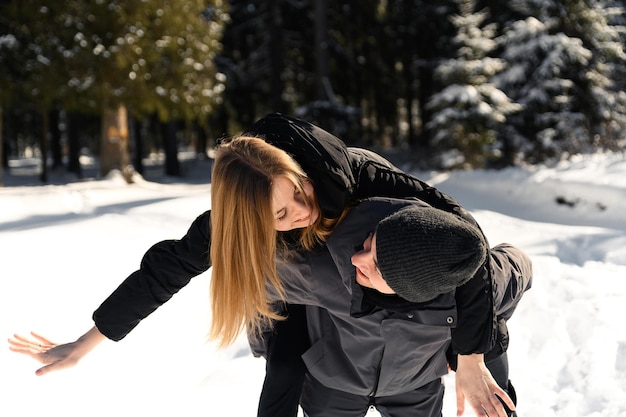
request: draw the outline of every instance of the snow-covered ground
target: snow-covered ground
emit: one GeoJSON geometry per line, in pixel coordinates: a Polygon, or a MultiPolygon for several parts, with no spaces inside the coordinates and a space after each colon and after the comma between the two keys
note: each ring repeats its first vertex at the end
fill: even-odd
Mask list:
{"type": "MultiPolygon", "coordinates": [[[[550,167],[517,168],[500,171],[461,171],[450,174],[421,172],[415,174],[456,198],[477,217],[492,244],[508,241],[527,251],[533,257],[535,276],[533,288],[526,294],[509,325],[511,333],[511,376],[519,396],[518,412],[521,417],[626,417],[626,156],[622,155],[591,155],[550,167]]],[[[57,342],[72,341],[92,326],[91,312],[131,272],[136,269],[144,251],[158,240],[181,237],[194,218],[210,206],[209,161],[196,161],[187,166],[191,181],[184,183],[164,178],[127,185],[117,177],[43,186],[24,185],[0,187],[0,334],[8,338],[14,333],[27,334],[31,329],[57,342]]],[[[197,278],[120,342],[105,341],[75,368],[38,377],[33,374],[39,365],[30,358],[0,348],[0,416],[62,415],[67,416],[254,416],[264,372],[264,360],[251,357],[245,338],[221,352],[205,340],[209,323],[208,286],[210,272],[197,278]]],[[[456,416],[453,374],[448,376],[444,415],[456,416]]],[[[26,184],[14,175],[23,167],[13,166],[11,175],[4,174],[5,185],[26,184]]]]}

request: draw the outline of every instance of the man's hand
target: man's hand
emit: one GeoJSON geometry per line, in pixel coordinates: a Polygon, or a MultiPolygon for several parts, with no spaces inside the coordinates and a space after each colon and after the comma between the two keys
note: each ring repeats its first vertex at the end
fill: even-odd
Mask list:
{"type": "Polygon", "coordinates": [[[465,408],[465,401],[467,400],[477,416],[486,415],[490,417],[507,417],[507,413],[499,399],[503,400],[510,410],[515,410],[515,405],[506,392],[497,384],[484,362],[484,354],[473,354],[471,355],[458,355],[458,362],[456,376],[457,416],[463,415],[465,408]]]}

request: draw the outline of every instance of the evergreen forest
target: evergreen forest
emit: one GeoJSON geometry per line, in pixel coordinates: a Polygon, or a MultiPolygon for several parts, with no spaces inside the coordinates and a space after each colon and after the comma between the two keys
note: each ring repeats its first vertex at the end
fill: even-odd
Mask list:
{"type": "Polygon", "coordinates": [[[580,153],[623,150],[626,146],[626,1],[622,0],[211,0],[67,0],[56,2],[36,0],[0,0],[0,185],[11,160],[33,156],[41,159],[40,180],[46,184],[50,170],[64,170],[82,177],[81,155],[93,155],[99,162],[100,176],[118,168],[130,181],[133,172],[143,173],[143,158],[154,153],[163,154],[166,175],[182,176],[178,154],[182,149],[193,150],[198,157],[206,157],[219,138],[236,135],[263,115],[279,112],[316,123],[353,146],[403,150],[421,166],[436,169],[497,168],[565,159],[580,153]]]}

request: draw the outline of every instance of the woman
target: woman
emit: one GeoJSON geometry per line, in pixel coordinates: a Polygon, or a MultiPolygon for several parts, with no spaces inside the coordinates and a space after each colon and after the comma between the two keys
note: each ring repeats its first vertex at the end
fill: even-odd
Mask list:
{"type": "MultiPolygon", "coordinates": [[[[130,275],[102,304],[93,314],[95,326],[74,342],[55,346],[40,336],[33,340],[18,337],[11,342],[12,349],[32,356],[47,365],[37,370],[38,375],[72,366],[105,338],[117,341],[122,339],[138,324],[189,282],[191,278],[205,271],[213,264],[213,281],[225,283],[224,272],[234,271],[229,259],[241,259],[232,246],[225,243],[232,236],[227,228],[229,205],[225,202],[229,194],[256,196],[252,191],[258,184],[245,174],[238,177],[242,193],[233,193],[231,189],[221,187],[230,177],[219,178],[220,165],[216,160],[212,185],[212,209],[199,216],[182,239],[159,242],[146,252],[139,270],[130,275]],[[213,230],[217,225],[211,218],[222,208],[219,231],[213,230]],[[227,249],[217,251],[219,245],[227,249]]],[[[312,247],[329,233],[333,224],[352,203],[370,196],[416,197],[435,207],[455,214],[475,223],[469,214],[452,199],[417,179],[403,173],[376,154],[362,149],[348,148],[338,138],[311,124],[274,113],[261,119],[241,136],[260,137],[271,146],[264,158],[271,154],[289,155],[302,170],[293,169],[287,178],[300,193],[312,193],[317,201],[300,200],[293,194],[286,196],[288,205],[317,207],[320,216],[308,228],[301,215],[291,209],[284,217],[293,224],[279,227],[286,243],[312,247]],[[296,226],[304,233],[287,231],[296,226]]],[[[239,247],[238,252],[247,256],[257,254],[259,259],[254,262],[256,280],[248,281],[258,289],[249,306],[239,309],[220,308],[213,324],[211,334],[227,345],[244,325],[259,328],[280,316],[280,312],[273,310],[271,301],[262,297],[264,284],[258,277],[264,274],[280,289],[274,270],[274,230],[270,223],[259,226],[254,236],[248,235],[248,241],[264,242],[265,253],[239,247]]],[[[459,324],[451,337],[455,352],[472,357],[488,351],[495,342],[496,325],[490,276],[484,271],[457,290],[457,308],[459,312],[459,324]]],[[[268,377],[273,366],[272,350],[286,345],[281,342],[281,325],[297,323],[297,309],[289,307],[289,319],[278,324],[277,339],[268,343],[268,377]]],[[[490,402],[490,387],[478,384],[464,388],[484,402],[490,402]]],[[[212,297],[218,305],[233,295],[226,290],[221,295],[219,284],[214,284],[212,297]]],[[[265,200],[255,202],[263,205],[266,211],[257,214],[268,217],[267,182],[261,185],[267,195],[265,200]]],[[[477,365],[467,369],[468,375],[482,375],[482,370],[477,365]]],[[[284,397],[284,403],[297,397],[298,388],[288,385],[293,395],[284,397]]],[[[268,161],[257,159],[261,167],[268,167],[268,161]]],[[[258,205],[248,205],[255,213],[258,205]]],[[[296,329],[306,328],[300,325],[291,325],[296,329]]],[[[302,341],[302,334],[294,338],[302,341]]],[[[464,373],[461,366],[457,374],[464,373]]],[[[240,232],[238,242],[242,241],[240,232]]]]}

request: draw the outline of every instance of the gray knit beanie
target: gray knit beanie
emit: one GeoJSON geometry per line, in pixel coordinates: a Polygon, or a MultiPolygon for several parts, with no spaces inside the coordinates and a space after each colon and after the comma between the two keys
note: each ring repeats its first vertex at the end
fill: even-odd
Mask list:
{"type": "Polygon", "coordinates": [[[485,260],[487,255],[487,244],[481,232],[475,226],[455,215],[438,209],[427,207],[413,207],[404,209],[383,219],[378,225],[376,231],[376,251],[378,267],[387,284],[401,297],[412,302],[425,302],[452,290],[470,280],[485,260]]]}

